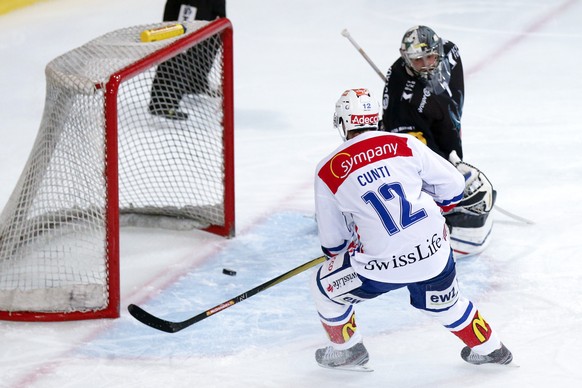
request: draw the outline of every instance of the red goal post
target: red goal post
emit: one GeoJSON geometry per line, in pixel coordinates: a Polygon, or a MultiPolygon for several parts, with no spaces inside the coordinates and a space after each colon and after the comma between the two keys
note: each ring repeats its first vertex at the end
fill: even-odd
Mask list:
{"type": "Polygon", "coordinates": [[[200,21],[183,23],[185,34],[159,41],[141,42],[140,33],[169,25],[165,23],[131,27],[108,33],[51,61],[46,67],[47,91],[42,122],[32,151],[15,189],[0,216],[0,320],[51,321],[118,317],[120,308],[119,241],[120,224],[179,229],[199,229],[229,237],[235,235],[234,182],[233,54],[232,25],[228,19],[222,18],[212,22],[200,21]]]}

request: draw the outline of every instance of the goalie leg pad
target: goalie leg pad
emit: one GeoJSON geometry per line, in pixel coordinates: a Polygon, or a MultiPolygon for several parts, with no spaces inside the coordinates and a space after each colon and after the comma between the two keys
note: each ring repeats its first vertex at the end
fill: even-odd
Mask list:
{"type": "Polygon", "coordinates": [[[493,215],[490,213],[479,216],[475,216],[462,213],[456,213],[446,217],[448,225],[450,229],[450,244],[456,259],[473,256],[480,253],[485,250],[489,243],[493,225],[493,215]]]}

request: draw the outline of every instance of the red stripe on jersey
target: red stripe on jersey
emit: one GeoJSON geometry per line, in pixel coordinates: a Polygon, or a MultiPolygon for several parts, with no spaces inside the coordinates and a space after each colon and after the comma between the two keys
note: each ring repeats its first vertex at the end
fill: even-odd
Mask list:
{"type": "Polygon", "coordinates": [[[344,149],[332,156],[330,160],[319,170],[318,175],[334,194],[351,173],[368,165],[375,162],[396,157],[412,157],[412,151],[408,145],[408,139],[403,137],[391,136],[376,136],[358,142],[344,149]]]}

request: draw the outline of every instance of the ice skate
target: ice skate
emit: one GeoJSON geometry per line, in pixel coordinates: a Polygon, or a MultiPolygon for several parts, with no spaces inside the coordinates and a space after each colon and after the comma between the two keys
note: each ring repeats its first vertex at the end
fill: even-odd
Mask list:
{"type": "Polygon", "coordinates": [[[490,363],[491,364],[499,364],[506,365],[511,363],[513,359],[512,353],[502,344],[501,348],[494,351],[487,355],[480,355],[474,352],[467,346],[462,349],[461,354],[462,359],[467,362],[471,364],[478,365],[490,363]]]}
{"type": "Polygon", "coordinates": [[[315,354],[316,361],[321,367],[335,369],[358,371],[371,371],[373,370],[364,365],[369,361],[369,355],[367,350],[361,342],[348,349],[342,350],[336,350],[331,346],[324,348],[318,349],[315,354]]]}
{"type": "Polygon", "coordinates": [[[176,109],[166,109],[154,105],[150,105],[149,110],[152,115],[163,117],[167,119],[172,120],[183,121],[188,119],[188,114],[180,111],[176,109]]]}

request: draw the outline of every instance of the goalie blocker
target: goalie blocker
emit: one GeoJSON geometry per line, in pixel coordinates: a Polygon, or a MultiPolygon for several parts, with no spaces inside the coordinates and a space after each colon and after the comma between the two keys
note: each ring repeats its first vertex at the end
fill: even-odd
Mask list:
{"type": "Polygon", "coordinates": [[[455,258],[468,257],[480,253],[487,247],[493,224],[493,219],[490,213],[494,205],[496,197],[496,192],[488,178],[477,168],[462,161],[454,151],[449,155],[449,160],[462,174],[465,178],[465,188],[462,201],[452,210],[444,214],[448,226],[450,230],[451,245],[455,258]]]}

